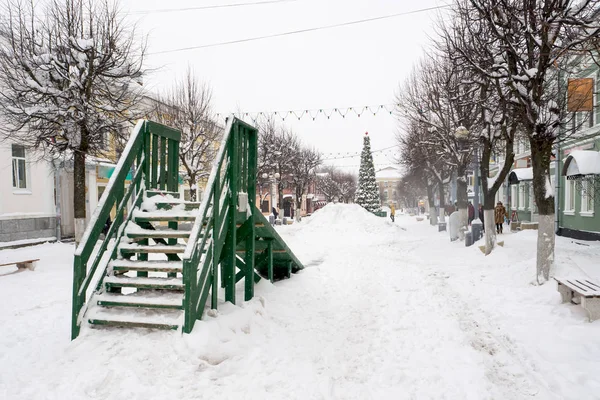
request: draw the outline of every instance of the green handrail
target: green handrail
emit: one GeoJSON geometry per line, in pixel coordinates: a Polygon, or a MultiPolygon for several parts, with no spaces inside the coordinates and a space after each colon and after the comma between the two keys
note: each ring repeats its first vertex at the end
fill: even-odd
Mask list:
{"type": "MultiPolygon", "coordinates": [[[[238,192],[247,192],[249,209],[254,211],[256,172],[257,132],[255,128],[235,118],[229,117],[223,135],[220,148],[212,168],[202,201],[183,256],[183,278],[185,290],[183,303],[184,313],[184,322],[183,331],[187,333],[191,332],[197,319],[201,319],[209,293],[212,294],[211,308],[217,308],[218,276],[219,264],[223,261],[224,276],[222,277],[226,288],[226,300],[234,302],[235,290],[235,274],[233,270],[236,264],[235,243],[236,215],[238,208],[238,192]]],[[[249,282],[254,282],[252,269],[249,282]]],[[[247,283],[246,290],[252,292],[247,283]]]]}
{"type": "Polygon", "coordinates": [[[140,120],[134,127],[129,140],[85,231],[81,241],[75,251],[74,260],[71,336],[73,340],[78,336],[82,317],[91,297],[87,292],[93,280],[97,281],[95,288],[99,288],[107,271],[108,262],[117,257],[117,245],[123,235],[125,225],[132,217],[131,209],[139,206],[143,198],[144,189],[155,188],[162,190],[177,191],[178,186],[179,144],[182,135],[174,129],[146,120],[140,120]],[[113,208],[117,208],[115,218],[88,268],[88,263],[93,253],[104,226],[113,208]],[[126,177],[133,168],[134,174],[128,188],[125,191],[126,177]],[[131,199],[133,204],[124,221],[127,204],[131,199]],[[101,276],[96,276],[98,271],[102,271],[101,276]],[[160,152],[158,143],[160,138],[160,152]],[[160,163],[157,156],[160,155],[160,163]]]}

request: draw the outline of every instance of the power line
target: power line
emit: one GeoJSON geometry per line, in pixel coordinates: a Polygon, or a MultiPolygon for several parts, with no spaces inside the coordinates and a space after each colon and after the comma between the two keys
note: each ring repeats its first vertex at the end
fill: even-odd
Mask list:
{"type": "Polygon", "coordinates": [[[444,5],[425,8],[404,12],[363,19],[341,23],[291,31],[274,34],[248,38],[202,45],[181,48],[148,53],[150,55],[164,54],[199,49],[247,42],[285,36],[334,28],[358,24],[402,16],[439,9],[448,8],[450,5],[444,5]]]}
{"type": "Polygon", "coordinates": [[[136,15],[142,15],[158,13],[164,13],[179,12],[188,11],[203,10],[212,9],[229,8],[249,6],[262,5],[280,3],[293,2],[298,0],[271,0],[267,1],[253,2],[242,3],[238,3],[218,5],[200,6],[196,7],[178,8],[166,9],[148,10],[130,11],[129,14],[136,15]]]}

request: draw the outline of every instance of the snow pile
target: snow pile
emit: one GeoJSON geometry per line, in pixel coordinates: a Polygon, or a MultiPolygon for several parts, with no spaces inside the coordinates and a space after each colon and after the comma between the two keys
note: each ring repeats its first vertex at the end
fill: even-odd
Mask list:
{"type": "Polygon", "coordinates": [[[566,176],[581,175],[600,174],[600,152],[587,150],[576,150],[570,153],[565,163],[567,166],[566,176]]]}
{"type": "MultiPolygon", "coordinates": [[[[145,399],[350,399],[592,399],[600,388],[600,379],[595,372],[600,358],[600,321],[590,323],[579,305],[562,304],[554,282],[534,287],[537,231],[499,235],[504,244],[486,258],[475,245],[466,249],[463,242],[450,242],[446,233],[408,217],[398,217],[396,225],[355,205],[331,204],[295,225],[275,227],[306,267],[301,272],[274,285],[264,280],[257,284],[253,301],[243,302],[242,284],[238,285],[238,305],[225,304],[223,291],[219,292],[219,313],[209,312],[189,336],[174,332],[83,328],[81,337],[69,342],[73,245],[51,244],[9,251],[9,258],[29,257],[42,259],[35,270],[0,276],[0,318],[4,324],[0,339],[0,392],[5,399],[145,399]]],[[[556,275],[600,278],[600,243],[584,243],[558,237],[556,255],[556,275]]]]}

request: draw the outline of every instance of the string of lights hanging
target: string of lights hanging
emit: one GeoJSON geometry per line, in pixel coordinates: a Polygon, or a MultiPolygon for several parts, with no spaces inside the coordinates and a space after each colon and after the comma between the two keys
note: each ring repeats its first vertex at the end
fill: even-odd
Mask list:
{"type": "Polygon", "coordinates": [[[262,118],[267,120],[278,119],[284,121],[288,118],[293,118],[300,120],[306,118],[310,118],[314,121],[318,119],[328,119],[340,116],[345,119],[347,115],[361,117],[361,115],[366,115],[375,116],[380,113],[392,115],[394,111],[401,106],[398,104],[382,104],[378,105],[351,107],[324,108],[316,109],[293,110],[275,111],[244,112],[230,113],[217,113],[216,115],[219,120],[225,119],[232,114],[240,119],[249,118],[254,122],[262,118]]]}

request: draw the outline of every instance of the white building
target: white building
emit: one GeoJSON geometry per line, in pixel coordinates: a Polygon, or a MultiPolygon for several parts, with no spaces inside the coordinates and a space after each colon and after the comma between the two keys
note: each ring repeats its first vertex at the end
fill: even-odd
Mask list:
{"type": "Polygon", "coordinates": [[[55,179],[54,169],[49,161],[40,160],[40,156],[27,150],[23,146],[8,140],[0,142],[0,242],[7,242],[20,240],[44,238],[54,238],[56,234],[57,215],[54,195],[55,179]]]}

